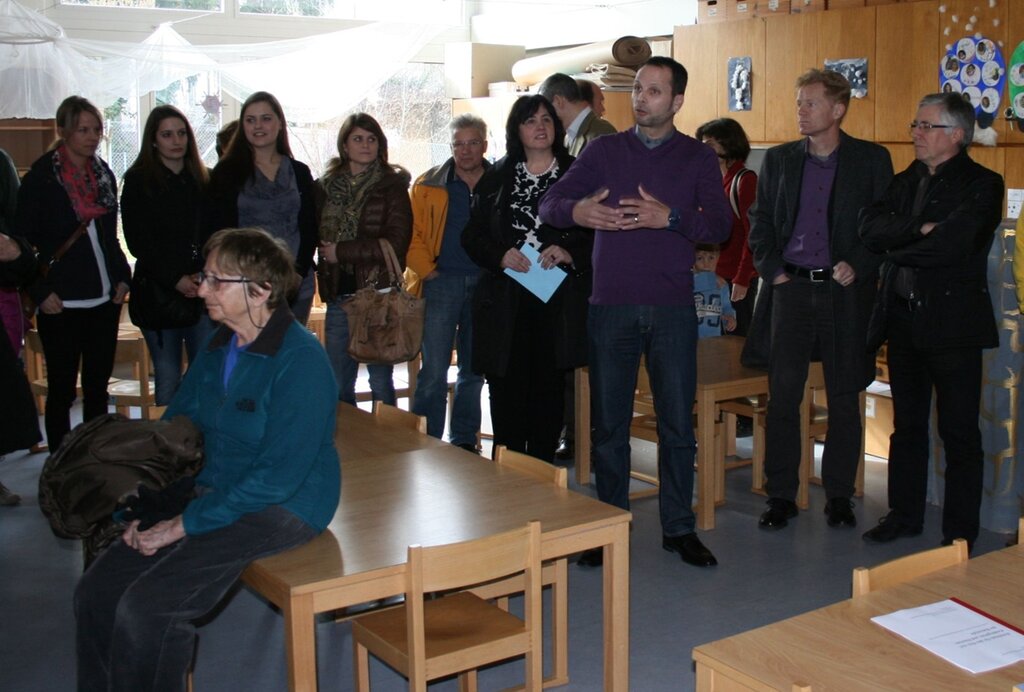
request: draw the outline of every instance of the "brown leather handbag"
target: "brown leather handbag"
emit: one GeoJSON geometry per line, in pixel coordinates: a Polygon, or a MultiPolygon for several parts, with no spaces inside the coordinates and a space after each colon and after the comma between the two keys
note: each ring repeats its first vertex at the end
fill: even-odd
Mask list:
{"type": "Polygon", "coordinates": [[[388,284],[384,287],[371,285],[360,289],[342,304],[348,318],[349,336],[348,353],[356,361],[372,364],[394,364],[411,360],[419,353],[422,341],[425,307],[425,301],[410,294],[406,289],[402,270],[391,244],[385,239],[379,239],[388,272],[388,284]]]}

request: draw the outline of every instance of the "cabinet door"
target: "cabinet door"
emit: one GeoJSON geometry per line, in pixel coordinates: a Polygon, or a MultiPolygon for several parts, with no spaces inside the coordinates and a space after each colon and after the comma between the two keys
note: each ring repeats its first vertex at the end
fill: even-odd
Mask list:
{"type": "Polygon", "coordinates": [[[818,46],[815,67],[822,68],[827,60],[866,58],[868,65],[868,92],[865,98],[852,99],[842,125],[844,131],[855,137],[868,140],[875,140],[875,111],[876,95],[872,85],[872,71],[875,64],[875,7],[822,12],[810,15],[817,20],[818,46]]]}
{"type": "Polygon", "coordinates": [[[875,137],[878,141],[895,142],[910,142],[909,122],[913,119],[920,97],[938,90],[938,65],[941,54],[935,51],[936,39],[939,35],[939,16],[936,1],[892,4],[876,7],[876,63],[869,67],[869,91],[874,89],[875,111],[875,137]]]}
{"type": "Polygon", "coordinates": [[[692,136],[699,125],[719,116],[717,84],[719,70],[717,70],[719,37],[722,29],[728,23],[715,23],[702,25],[680,26],[675,28],[673,44],[673,57],[688,70],[688,83],[685,94],[684,104],[674,120],[677,129],[692,136]]]}
{"type": "Polygon", "coordinates": [[[773,143],[791,141],[800,137],[797,125],[795,105],[795,79],[810,67],[820,67],[817,56],[818,28],[817,17],[823,13],[805,13],[803,14],[765,18],[766,33],[765,38],[765,141],[773,143]]]}
{"type": "Polygon", "coordinates": [[[765,104],[766,100],[765,67],[765,23],[763,19],[754,18],[746,20],[727,22],[720,25],[717,56],[715,83],[717,90],[717,103],[718,117],[729,117],[740,123],[750,141],[761,141],[765,139],[765,104]],[[751,57],[751,111],[729,111],[730,92],[728,64],[729,58],[751,57]]]}

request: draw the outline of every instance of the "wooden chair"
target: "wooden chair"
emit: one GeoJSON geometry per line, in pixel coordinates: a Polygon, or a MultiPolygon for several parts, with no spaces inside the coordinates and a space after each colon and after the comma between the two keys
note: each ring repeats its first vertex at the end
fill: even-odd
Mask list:
{"type": "Polygon", "coordinates": [[[872,568],[858,567],[853,570],[852,583],[853,598],[878,590],[889,588],[932,571],[964,562],[968,560],[968,548],[967,541],[963,539],[955,539],[951,545],[932,549],[889,561],[872,568]]]}
{"type": "MultiPolygon", "coordinates": [[[[801,458],[799,470],[799,485],[796,501],[797,506],[802,509],[809,508],[809,485],[814,484],[821,485],[822,479],[814,474],[815,441],[827,435],[828,425],[828,410],[823,400],[824,390],[824,382],[820,367],[816,367],[812,364],[804,390],[804,401],[810,404],[804,407],[805,415],[801,423],[802,434],[801,458]]],[[[752,492],[765,494],[764,453],[755,454],[752,463],[752,492]]],[[[862,432],[858,467],[854,482],[854,496],[862,497],[864,493],[864,436],[862,432]]],[[[862,392],[859,399],[862,431],[864,427],[866,395],[862,392]]],[[[765,425],[765,416],[755,418],[755,427],[765,425]]],[[[760,433],[763,439],[763,429],[760,433]]]]}
{"type": "Polygon", "coordinates": [[[150,355],[144,339],[140,333],[136,334],[125,332],[118,335],[115,353],[115,367],[119,364],[128,365],[131,370],[131,377],[112,380],[108,385],[109,401],[122,416],[130,417],[130,407],[138,407],[141,411],[141,416],[144,420],[150,417],[148,409],[155,405],[155,395],[150,380],[151,367],[150,355]]]}
{"type": "Polygon", "coordinates": [[[48,392],[48,384],[46,375],[44,354],[40,336],[37,330],[33,329],[27,331],[25,335],[24,356],[27,377],[31,391],[35,398],[38,412],[42,415],[45,411],[45,398],[48,392]]]}
{"type": "Polygon", "coordinates": [[[1018,544],[1024,543],[1024,516],[1019,518],[1017,540],[1018,544]]]}
{"type": "MultiPolygon", "coordinates": [[[[553,667],[552,674],[544,680],[545,686],[556,686],[568,683],[568,576],[567,559],[562,558],[543,563],[541,576],[542,586],[550,586],[552,595],[552,649],[553,667]]],[[[531,456],[509,450],[502,444],[495,447],[495,462],[502,466],[512,468],[563,489],[567,489],[568,469],[550,464],[531,456]]],[[[508,596],[524,592],[525,584],[521,574],[513,577],[472,588],[473,593],[488,600],[497,599],[498,605],[504,610],[508,610],[508,596]]]]}
{"type": "Polygon", "coordinates": [[[387,404],[378,401],[374,403],[374,414],[380,421],[414,430],[426,435],[426,418],[387,404]]]}
{"type": "Polygon", "coordinates": [[[505,533],[460,543],[433,547],[409,546],[405,605],[355,618],[352,622],[356,690],[369,691],[369,651],[408,678],[410,690],[427,691],[427,681],[458,673],[461,689],[476,690],[476,669],[486,664],[525,654],[526,690],[539,692],[542,686],[540,522],[530,522],[525,527],[505,533]],[[525,580],[525,619],[520,619],[468,591],[460,591],[424,601],[424,594],[449,591],[521,573],[525,580]]]}

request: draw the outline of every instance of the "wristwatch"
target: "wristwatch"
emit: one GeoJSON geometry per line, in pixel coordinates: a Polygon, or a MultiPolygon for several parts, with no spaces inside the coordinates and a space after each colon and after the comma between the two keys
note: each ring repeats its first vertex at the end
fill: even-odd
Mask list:
{"type": "Polygon", "coordinates": [[[680,219],[680,214],[678,209],[674,208],[670,208],[668,218],[668,222],[667,229],[675,231],[678,230],[680,219]]]}

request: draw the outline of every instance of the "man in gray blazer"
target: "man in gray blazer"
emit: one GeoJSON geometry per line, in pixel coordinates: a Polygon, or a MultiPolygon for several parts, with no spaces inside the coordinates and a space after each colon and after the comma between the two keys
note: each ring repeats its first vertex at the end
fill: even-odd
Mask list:
{"type": "Polygon", "coordinates": [[[890,155],[882,146],[845,135],[840,126],[849,106],[851,90],[848,81],[837,73],[812,69],[797,79],[797,118],[803,139],[769,149],[761,169],[756,202],[752,209],[749,241],[758,273],[765,279],[765,290],[756,307],[747,347],[766,343],[770,393],[766,419],[766,471],[769,508],[760,517],[761,528],[781,529],[795,516],[801,453],[799,408],[811,359],[823,362],[830,422],[821,467],[827,499],[825,510],[829,527],[854,527],[856,522],[851,503],[862,435],[858,395],[873,378],[873,360],[866,347],[867,325],[875,295],[880,257],[867,249],[858,236],[858,212],[883,195],[893,175],[890,155]]]}
{"type": "Polygon", "coordinates": [[[566,132],[566,146],[571,156],[577,157],[590,141],[602,135],[613,134],[617,132],[612,124],[594,114],[587,102],[583,99],[576,81],[567,75],[555,72],[541,83],[538,92],[551,102],[566,132]]]}

